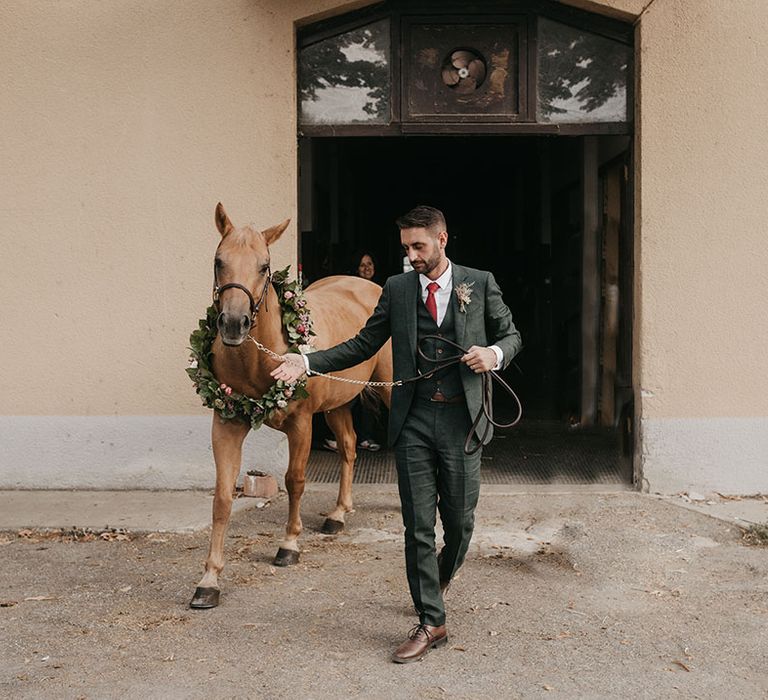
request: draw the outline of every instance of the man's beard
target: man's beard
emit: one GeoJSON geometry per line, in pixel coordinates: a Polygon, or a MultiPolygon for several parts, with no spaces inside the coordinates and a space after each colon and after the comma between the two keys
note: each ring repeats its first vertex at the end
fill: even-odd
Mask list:
{"type": "Polygon", "coordinates": [[[434,255],[427,259],[420,261],[423,265],[419,265],[419,261],[418,261],[412,265],[421,274],[427,275],[439,266],[442,260],[439,249],[434,255]]]}

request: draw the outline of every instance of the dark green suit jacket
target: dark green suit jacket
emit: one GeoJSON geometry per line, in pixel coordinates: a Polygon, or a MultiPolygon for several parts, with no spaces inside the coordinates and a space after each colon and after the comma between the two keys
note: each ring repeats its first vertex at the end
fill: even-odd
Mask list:
{"type": "MultiPolygon", "coordinates": [[[[307,354],[310,369],[319,372],[339,371],[360,363],[373,356],[391,336],[392,340],[394,379],[406,379],[417,375],[417,304],[421,303],[419,277],[416,270],[389,278],[385,284],[377,306],[366,324],[356,336],[331,348],[307,354]]],[[[503,366],[506,367],[522,346],[520,333],[515,328],[510,310],[503,301],[501,291],[491,273],[461,266],[452,263],[452,286],[451,302],[454,308],[457,343],[463,347],[497,345],[503,351],[503,366]],[[471,284],[471,300],[461,312],[456,292],[457,285],[471,284]]],[[[415,383],[394,387],[389,420],[389,443],[395,444],[414,397],[415,383]]],[[[481,410],[482,401],[481,376],[473,372],[464,364],[460,364],[460,372],[468,408],[472,418],[481,410]]],[[[487,421],[483,418],[477,428],[478,438],[482,435],[487,421]]]]}

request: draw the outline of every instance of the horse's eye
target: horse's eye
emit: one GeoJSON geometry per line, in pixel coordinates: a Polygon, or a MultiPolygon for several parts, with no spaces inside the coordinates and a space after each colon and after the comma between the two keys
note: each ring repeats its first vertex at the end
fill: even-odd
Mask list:
{"type": "Polygon", "coordinates": [[[221,269],[223,267],[223,263],[221,259],[217,258],[215,258],[215,266],[217,269],[221,269]]]}

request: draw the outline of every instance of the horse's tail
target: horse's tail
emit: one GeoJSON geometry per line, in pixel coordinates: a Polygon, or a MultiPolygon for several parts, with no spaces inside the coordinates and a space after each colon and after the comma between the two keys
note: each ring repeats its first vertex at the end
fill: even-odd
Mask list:
{"type": "Polygon", "coordinates": [[[376,418],[380,417],[384,401],[380,394],[372,387],[366,386],[360,394],[361,401],[364,409],[370,411],[376,418]]]}

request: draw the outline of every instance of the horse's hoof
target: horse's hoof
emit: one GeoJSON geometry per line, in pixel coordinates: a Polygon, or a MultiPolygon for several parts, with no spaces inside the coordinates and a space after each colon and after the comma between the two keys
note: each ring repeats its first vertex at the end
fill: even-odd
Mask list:
{"type": "Polygon", "coordinates": [[[279,548],[273,563],[276,566],[284,567],[296,564],[298,563],[300,554],[298,551],[281,548],[279,548]]]}
{"type": "Polygon", "coordinates": [[[197,609],[206,609],[218,606],[219,602],[220,591],[218,588],[208,587],[197,587],[190,603],[190,608],[197,609]]]}
{"type": "Polygon", "coordinates": [[[334,535],[342,532],[345,526],[344,522],[339,521],[328,518],[327,517],[321,529],[322,534],[334,535]]]}

